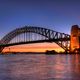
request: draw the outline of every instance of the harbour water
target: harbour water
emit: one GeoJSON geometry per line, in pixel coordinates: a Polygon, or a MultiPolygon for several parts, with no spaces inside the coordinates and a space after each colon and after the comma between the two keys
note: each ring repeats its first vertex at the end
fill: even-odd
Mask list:
{"type": "Polygon", "coordinates": [[[57,54],[53,55],[39,54],[9,54],[7,55],[0,55],[0,80],[80,80],[80,55],[78,54],[57,54]]]}

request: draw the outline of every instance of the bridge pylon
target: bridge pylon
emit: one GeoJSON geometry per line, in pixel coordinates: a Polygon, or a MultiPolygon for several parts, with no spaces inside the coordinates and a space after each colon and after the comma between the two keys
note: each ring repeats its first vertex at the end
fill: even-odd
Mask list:
{"type": "Polygon", "coordinates": [[[80,29],[78,25],[73,25],[71,29],[71,34],[70,47],[72,52],[76,50],[74,49],[79,49],[80,47],[80,29]]]}

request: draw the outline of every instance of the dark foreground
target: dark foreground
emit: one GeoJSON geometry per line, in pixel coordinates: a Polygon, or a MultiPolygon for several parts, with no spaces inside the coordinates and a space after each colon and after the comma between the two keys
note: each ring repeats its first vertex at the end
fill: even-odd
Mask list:
{"type": "Polygon", "coordinates": [[[17,55],[13,54],[5,55],[0,55],[0,80],[80,80],[80,55],[78,54],[66,54],[68,55],[64,54],[62,55],[58,54],[54,55],[38,54],[34,54],[35,53],[31,54],[15,54],[17,55]]]}

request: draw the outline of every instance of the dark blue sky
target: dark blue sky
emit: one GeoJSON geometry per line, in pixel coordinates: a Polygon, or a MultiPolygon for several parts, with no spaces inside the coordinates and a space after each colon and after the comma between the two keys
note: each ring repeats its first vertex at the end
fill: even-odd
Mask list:
{"type": "Polygon", "coordinates": [[[80,25],[80,0],[0,0],[0,38],[2,38],[5,34],[18,27],[25,26],[23,25],[39,26],[48,28],[64,33],[62,32],[69,34],[70,34],[70,30],[72,25],[76,24],[80,25]]]}

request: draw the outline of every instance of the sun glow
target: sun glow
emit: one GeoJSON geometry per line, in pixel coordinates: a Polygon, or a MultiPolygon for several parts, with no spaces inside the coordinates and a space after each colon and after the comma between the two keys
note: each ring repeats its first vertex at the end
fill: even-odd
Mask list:
{"type": "Polygon", "coordinates": [[[38,43],[36,44],[31,44],[21,45],[15,46],[7,47],[2,51],[5,52],[45,52],[47,50],[54,50],[58,52],[60,51],[64,51],[64,50],[54,43],[38,43]]]}

